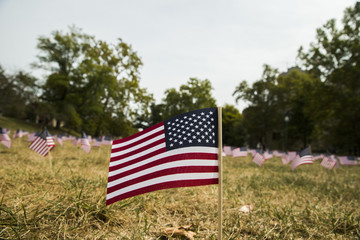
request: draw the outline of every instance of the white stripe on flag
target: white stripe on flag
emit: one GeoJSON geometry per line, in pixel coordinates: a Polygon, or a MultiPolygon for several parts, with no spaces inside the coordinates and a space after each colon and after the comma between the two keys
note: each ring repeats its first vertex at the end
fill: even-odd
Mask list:
{"type": "Polygon", "coordinates": [[[168,169],[179,167],[196,166],[218,166],[218,161],[216,160],[208,160],[188,159],[186,160],[185,160],[170,162],[153,167],[145,169],[145,170],[131,174],[119,179],[113,181],[108,183],[108,187],[111,187],[127,181],[133,179],[152,173],[163,170],[168,169]]]}
{"type": "Polygon", "coordinates": [[[164,126],[162,125],[146,133],[134,138],[129,140],[125,142],[120,143],[113,145],[112,144],[112,149],[123,147],[133,143],[149,136],[162,130],[164,130],[164,126]]]}
{"type": "Polygon", "coordinates": [[[122,194],[135,190],[160,183],[162,183],[174,181],[193,180],[204,179],[218,179],[218,174],[217,172],[213,172],[211,173],[189,173],[177,174],[169,175],[151,179],[146,181],[135,184],[121,189],[108,194],[106,198],[107,200],[122,194]]]}

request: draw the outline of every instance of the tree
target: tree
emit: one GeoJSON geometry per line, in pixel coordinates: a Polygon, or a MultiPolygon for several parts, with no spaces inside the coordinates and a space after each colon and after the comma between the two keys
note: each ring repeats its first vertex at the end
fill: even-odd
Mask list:
{"type": "Polygon", "coordinates": [[[245,81],[239,84],[234,93],[237,100],[244,99],[250,103],[248,107],[244,109],[243,114],[244,117],[243,124],[247,134],[247,141],[250,146],[254,147],[259,143],[268,148],[284,149],[285,123],[284,119],[286,115],[290,115],[289,130],[289,147],[296,149],[303,147],[310,143],[314,135],[315,124],[314,121],[316,114],[314,105],[318,97],[317,92],[320,79],[313,76],[296,68],[292,68],[286,73],[278,74],[277,70],[265,65],[262,79],[255,82],[250,88],[245,81]],[[301,141],[301,146],[298,145],[301,141]]]}
{"type": "Polygon", "coordinates": [[[321,87],[321,83],[320,79],[306,72],[302,71],[298,68],[295,67],[290,69],[287,73],[280,74],[277,78],[276,90],[275,94],[277,97],[277,106],[283,114],[282,118],[280,117],[279,121],[282,122],[286,114],[289,116],[289,146],[295,148],[297,142],[301,141],[304,149],[312,140],[318,138],[315,135],[316,117],[320,109],[319,110],[318,100],[321,95],[319,94],[321,87]]]}
{"type": "Polygon", "coordinates": [[[306,52],[302,46],[299,50],[298,56],[301,66],[316,76],[320,77],[323,81],[321,94],[322,96],[318,105],[322,106],[322,110],[318,116],[320,126],[324,133],[323,138],[330,144],[331,148],[355,154],[360,153],[360,127],[358,123],[360,122],[360,21],[360,4],[358,1],[354,7],[345,10],[342,25],[338,30],[335,19],[330,19],[327,23],[317,30],[316,41],[312,43],[306,52]]]}
{"type": "Polygon", "coordinates": [[[28,74],[20,71],[13,75],[6,74],[0,65],[0,112],[9,117],[24,118],[28,117],[27,110],[29,106],[37,100],[36,95],[38,88],[36,83],[36,79],[28,74]]]}
{"type": "Polygon", "coordinates": [[[225,145],[232,146],[236,146],[240,147],[244,146],[246,137],[243,125],[243,117],[239,111],[239,110],[234,107],[235,106],[226,104],[222,109],[222,113],[223,135],[223,144],[225,145]]]}
{"type": "Polygon", "coordinates": [[[264,65],[264,71],[261,79],[257,81],[250,88],[245,81],[241,82],[236,88],[233,94],[236,98],[237,101],[241,99],[249,102],[249,106],[243,110],[244,122],[244,127],[247,133],[247,141],[250,146],[255,147],[259,143],[271,148],[270,137],[274,131],[279,128],[278,126],[279,122],[277,100],[274,90],[276,86],[276,79],[278,75],[278,71],[276,69],[272,69],[269,65],[264,65]]]}
{"type": "Polygon", "coordinates": [[[162,100],[162,102],[160,105],[152,107],[154,111],[152,115],[154,119],[159,120],[161,115],[162,120],[165,120],[171,117],[190,111],[198,109],[212,107],[216,107],[216,101],[213,97],[211,93],[212,89],[213,89],[210,81],[206,79],[204,80],[200,80],[196,78],[190,78],[186,84],[180,86],[179,91],[174,88],[165,90],[165,96],[162,100]]]}
{"type": "Polygon", "coordinates": [[[67,126],[75,130],[83,130],[92,135],[106,134],[111,133],[119,136],[120,132],[113,130],[114,122],[118,121],[127,125],[119,127],[123,130],[122,135],[127,135],[135,131],[132,126],[138,115],[144,115],[149,113],[150,105],[153,101],[152,95],[147,93],[146,89],[140,88],[140,75],[139,70],[142,65],[142,61],[132,47],[120,39],[114,45],[94,38],[96,37],[85,34],[79,29],[71,26],[69,33],[64,33],[60,31],[54,31],[50,37],[39,37],[37,46],[40,51],[39,60],[35,66],[47,70],[49,74],[43,86],[42,100],[54,109],[54,118],[65,121],[67,126]]]}

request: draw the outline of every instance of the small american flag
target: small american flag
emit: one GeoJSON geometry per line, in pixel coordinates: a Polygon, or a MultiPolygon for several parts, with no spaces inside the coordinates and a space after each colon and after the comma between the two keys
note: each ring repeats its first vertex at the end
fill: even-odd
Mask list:
{"type": "Polygon", "coordinates": [[[102,144],[102,138],[100,137],[98,137],[95,141],[92,147],[100,147],[102,144]]]}
{"type": "Polygon", "coordinates": [[[236,148],[234,149],[232,153],[233,155],[233,157],[247,157],[248,153],[247,151],[247,147],[245,146],[246,147],[236,148]]]}
{"type": "Polygon", "coordinates": [[[217,108],[206,108],[182,114],[155,125],[131,136],[118,140],[113,141],[110,161],[106,203],[108,205],[120,200],[141,194],[162,189],[206,185],[218,183],[218,162],[217,158],[218,152],[218,131],[218,112],[217,108]]]}
{"type": "Polygon", "coordinates": [[[355,161],[355,157],[353,156],[339,156],[339,160],[341,165],[360,165],[360,162],[355,161]]]}
{"type": "Polygon", "coordinates": [[[250,154],[251,152],[252,157],[254,157],[256,153],[256,150],[254,149],[249,150],[250,154]]]}
{"type": "Polygon", "coordinates": [[[4,131],[7,135],[11,135],[10,132],[11,134],[11,129],[7,128],[2,129],[4,130],[4,131]]]}
{"type": "Polygon", "coordinates": [[[79,142],[79,138],[77,137],[73,137],[72,140],[73,145],[76,146],[77,146],[79,142]]]}
{"type": "Polygon", "coordinates": [[[33,132],[29,134],[28,135],[28,140],[26,141],[31,142],[38,136],[39,136],[40,133],[38,132],[33,132]]]}
{"type": "Polygon", "coordinates": [[[283,152],[281,159],[282,159],[282,163],[285,165],[289,163],[290,162],[288,154],[284,153],[283,152]]]}
{"type": "Polygon", "coordinates": [[[262,166],[265,161],[265,159],[263,155],[262,156],[262,151],[258,150],[258,152],[257,150],[253,158],[253,162],[259,165],[260,166],[262,166]]]}
{"type": "Polygon", "coordinates": [[[37,136],[35,138],[29,146],[29,148],[33,150],[41,155],[45,157],[55,146],[55,144],[47,129],[45,127],[44,131],[37,136]]]}
{"type": "Polygon", "coordinates": [[[266,151],[263,156],[264,156],[265,161],[266,160],[270,160],[269,159],[273,158],[273,152],[269,150],[270,151],[266,151]]]}
{"type": "Polygon", "coordinates": [[[295,151],[289,151],[288,154],[288,158],[289,162],[293,161],[296,157],[297,156],[297,152],[295,151]]]}
{"type": "Polygon", "coordinates": [[[292,170],[293,170],[299,166],[302,165],[307,164],[311,164],[313,163],[312,154],[311,156],[311,151],[310,147],[306,147],[308,148],[303,149],[296,158],[292,161],[291,166],[292,170]]]}
{"type": "Polygon", "coordinates": [[[10,138],[4,129],[0,127],[0,139],[1,143],[7,147],[8,148],[12,147],[11,146],[11,140],[10,138]]]}
{"type": "Polygon", "coordinates": [[[56,137],[57,142],[62,146],[63,144],[63,135],[62,134],[58,134],[56,137]]]}
{"type": "Polygon", "coordinates": [[[110,136],[106,136],[102,138],[102,145],[112,145],[112,141],[110,136]]]}
{"type": "Polygon", "coordinates": [[[313,161],[315,161],[321,159],[323,160],[325,157],[323,154],[314,154],[313,152],[313,161]]]}
{"type": "Polygon", "coordinates": [[[283,155],[283,153],[277,150],[276,149],[273,153],[274,156],[277,157],[282,157],[283,155]]]}
{"type": "Polygon", "coordinates": [[[22,130],[18,129],[17,129],[13,135],[14,140],[15,138],[19,138],[23,137],[23,135],[22,130]]]}
{"type": "Polygon", "coordinates": [[[338,161],[334,158],[326,156],[327,157],[324,157],[321,163],[321,165],[331,170],[336,166],[337,162],[338,161]]]}
{"type": "Polygon", "coordinates": [[[68,134],[64,134],[63,136],[62,134],[62,140],[65,141],[70,140],[70,138],[68,134]]]}
{"type": "Polygon", "coordinates": [[[80,139],[81,144],[81,148],[87,153],[89,153],[91,149],[91,146],[89,142],[89,139],[85,133],[86,132],[82,132],[81,141],[80,139]]]}
{"type": "Polygon", "coordinates": [[[232,147],[230,146],[224,146],[223,151],[226,155],[227,156],[233,156],[232,149],[232,147]]]}

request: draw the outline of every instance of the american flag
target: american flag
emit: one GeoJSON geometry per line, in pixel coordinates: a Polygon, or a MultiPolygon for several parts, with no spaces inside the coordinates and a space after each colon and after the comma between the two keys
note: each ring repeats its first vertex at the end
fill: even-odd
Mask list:
{"type": "Polygon", "coordinates": [[[282,159],[282,163],[285,165],[289,163],[290,161],[289,157],[287,153],[283,153],[281,159],[282,159]]]}
{"type": "Polygon", "coordinates": [[[13,136],[14,140],[16,138],[22,138],[24,136],[28,134],[28,133],[25,129],[24,131],[20,129],[17,129],[13,136]]]}
{"type": "Polygon", "coordinates": [[[326,156],[327,157],[324,157],[321,163],[321,165],[331,170],[336,166],[337,162],[338,161],[334,158],[326,156]]]}
{"type": "Polygon", "coordinates": [[[253,162],[259,165],[260,166],[262,166],[265,161],[265,159],[260,150],[258,150],[255,154],[253,158],[253,162]]]}
{"type": "Polygon", "coordinates": [[[313,163],[312,154],[311,156],[311,151],[310,147],[306,147],[308,148],[303,149],[296,158],[292,161],[291,166],[292,170],[293,170],[299,166],[302,165],[307,164],[311,164],[313,163]]]}
{"type": "Polygon", "coordinates": [[[245,146],[246,147],[236,148],[234,149],[232,153],[233,155],[233,157],[247,157],[248,153],[247,151],[247,147],[245,146]]]}
{"type": "Polygon", "coordinates": [[[270,160],[269,159],[273,158],[273,152],[269,150],[270,151],[266,151],[263,156],[264,156],[265,161],[266,160],[270,160]]]}
{"type": "Polygon", "coordinates": [[[288,158],[289,162],[293,161],[296,157],[297,156],[297,152],[295,151],[289,151],[288,154],[288,158]]]}
{"type": "Polygon", "coordinates": [[[73,137],[72,142],[74,146],[77,146],[79,142],[79,138],[77,137],[73,137]]]}
{"type": "Polygon", "coordinates": [[[360,165],[360,162],[359,164],[356,160],[355,162],[355,157],[353,156],[340,156],[338,157],[341,165],[360,165]]]}
{"type": "Polygon", "coordinates": [[[277,150],[275,150],[274,152],[273,150],[273,155],[277,157],[282,157],[283,155],[283,153],[277,150]]]}
{"type": "Polygon", "coordinates": [[[7,128],[5,128],[3,129],[6,134],[9,135],[10,135],[11,131],[11,129],[7,128]]]}
{"type": "Polygon", "coordinates": [[[58,134],[56,137],[56,139],[62,147],[63,144],[63,135],[62,134],[58,134]]]}
{"type": "Polygon", "coordinates": [[[4,129],[0,127],[0,139],[1,143],[7,147],[8,148],[12,147],[11,146],[11,140],[10,138],[4,129]]]}
{"type": "Polygon", "coordinates": [[[233,156],[232,149],[232,147],[230,146],[224,146],[223,151],[226,155],[227,156],[233,156]]]}
{"type": "Polygon", "coordinates": [[[102,138],[102,145],[112,145],[112,141],[110,136],[106,136],[102,138]]]}
{"type": "Polygon", "coordinates": [[[35,138],[29,146],[29,148],[33,150],[41,155],[45,157],[55,146],[55,144],[47,129],[45,127],[44,131],[37,136],[35,138]]]}
{"type": "Polygon", "coordinates": [[[166,121],[159,123],[136,134],[122,139],[113,141],[110,161],[106,203],[108,205],[120,200],[141,194],[158,190],[163,189],[214,184],[218,184],[218,125],[217,108],[207,108],[193,111],[176,116],[166,121]]]}
{"type": "Polygon", "coordinates": [[[62,134],[62,140],[65,141],[70,140],[70,136],[68,134],[64,134],[63,136],[62,134]]]}
{"type": "Polygon", "coordinates": [[[98,137],[95,141],[92,147],[100,147],[102,144],[102,138],[100,137],[98,137]]]}
{"type": "Polygon", "coordinates": [[[38,132],[33,132],[29,134],[28,135],[28,140],[26,141],[30,142],[34,141],[34,139],[38,136],[39,136],[40,133],[38,132]]]}
{"type": "Polygon", "coordinates": [[[321,159],[323,160],[325,157],[323,154],[314,154],[313,152],[313,161],[315,161],[321,159]]]}
{"type": "Polygon", "coordinates": [[[89,142],[89,139],[85,133],[86,132],[82,132],[81,141],[80,139],[81,144],[81,148],[87,153],[89,153],[91,149],[91,146],[89,142]]]}
{"type": "Polygon", "coordinates": [[[248,151],[252,154],[253,158],[254,157],[256,153],[256,150],[254,149],[252,149],[248,151]]]}

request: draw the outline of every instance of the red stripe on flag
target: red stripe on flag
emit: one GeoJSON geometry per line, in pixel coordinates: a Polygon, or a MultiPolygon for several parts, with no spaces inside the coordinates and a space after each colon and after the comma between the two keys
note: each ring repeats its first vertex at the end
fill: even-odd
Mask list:
{"type": "Polygon", "coordinates": [[[142,131],[130,136],[120,139],[114,140],[112,144],[113,145],[120,144],[118,143],[123,143],[138,137],[151,131],[165,124],[163,123],[165,122],[161,122],[148,128],[142,131]]]}
{"type": "Polygon", "coordinates": [[[159,136],[163,134],[165,134],[165,130],[160,130],[162,131],[159,131],[142,139],[141,139],[138,141],[134,142],[122,147],[113,148],[111,151],[111,153],[119,152],[135,146],[150,140],[154,138],[155,137],[159,136]]]}
{"type": "MultiPolygon", "coordinates": [[[[149,158],[160,154],[166,152],[166,148],[162,148],[142,156],[129,161],[127,161],[121,164],[119,164],[115,166],[110,166],[109,168],[109,172],[134,164],[134,163],[142,161],[149,158]]],[[[117,161],[118,160],[121,160],[121,158],[117,159],[119,158],[115,157],[117,161]]],[[[111,160],[110,161],[111,163],[111,160]]]]}
{"type": "Polygon", "coordinates": [[[136,149],[128,153],[121,155],[113,157],[111,157],[110,162],[112,162],[125,158],[129,157],[143,151],[147,150],[160,144],[165,143],[165,139],[163,138],[164,139],[160,139],[145,146],[138,149],[136,149]]]}
{"type": "Polygon", "coordinates": [[[138,183],[155,178],[168,175],[180,173],[192,173],[213,172],[218,172],[218,166],[186,166],[184,167],[175,167],[154,172],[147,174],[137,178],[134,178],[130,180],[116,185],[112,187],[108,187],[107,190],[107,194],[111,193],[115,191],[132,185],[138,183]]]}
{"type": "MultiPolygon", "coordinates": [[[[109,176],[108,181],[109,182],[111,182],[115,180],[126,176],[146,169],[163,164],[171,162],[173,162],[181,160],[192,159],[192,158],[202,160],[217,160],[217,154],[205,153],[186,153],[184,154],[179,154],[171,156],[164,157],[157,160],[133,169],[117,174],[118,175],[109,176]]],[[[110,168],[109,173],[116,170],[120,169],[124,167],[132,165],[135,162],[140,162],[138,161],[131,161],[132,163],[127,162],[123,164],[110,168]]],[[[144,160],[149,158],[148,156],[144,156],[142,160],[144,160]]]]}

